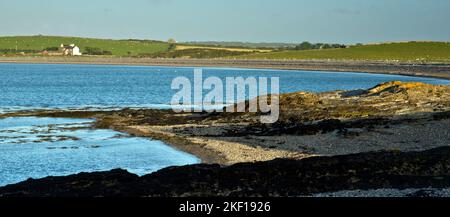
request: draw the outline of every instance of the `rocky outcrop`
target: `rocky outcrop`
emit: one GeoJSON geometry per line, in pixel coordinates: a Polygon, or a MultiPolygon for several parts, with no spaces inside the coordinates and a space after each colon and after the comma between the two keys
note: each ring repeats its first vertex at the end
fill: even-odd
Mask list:
{"type": "MultiPolygon", "coordinates": [[[[380,84],[372,88],[366,89],[346,91],[337,91],[321,93],[297,92],[284,94],[280,95],[280,117],[279,122],[297,122],[301,123],[335,119],[355,119],[381,117],[390,117],[402,115],[412,115],[420,113],[426,113],[450,111],[450,86],[446,85],[433,85],[415,82],[407,82],[393,81],[380,84]]],[[[204,119],[203,123],[206,124],[213,122],[228,123],[258,123],[261,113],[248,113],[234,114],[224,113],[217,115],[211,115],[204,119]]]]}
{"type": "Polygon", "coordinates": [[[243,163],[225,167],[204,164],[167,168],[142,177],[137,176],[120,169],[107,172],[84,173],[63,177],[52,177],[36,180],[31,179],[20,183],[0,188],[0,197],[81,197],[135,196],[142,197],[191,196],[295,196],[306,195],[323,192],[332,192],[341,190],[393,188],[397,189],[416,188],[439,188],[450,187],[450,147],[443,147],[427,151],[406,153],[398,152],[378,152],[329,157],[316,157],[300,160],[277,159],[272,161],[255,163],[243,163]]]}
{"type": "Polygon", "coordinates": [[[302,121],[311,121],[329,119],[348,119],[402,115],[430,112],[446,111],[450,110],[450,86],[438,85],[432,85],[421,83],[393,81],[381,84],[366,90],[340,91],[316,94],[308,93],[299,93],[283,94],[280,98],[281,112],[283,120],[295,119],[302,121]]]}

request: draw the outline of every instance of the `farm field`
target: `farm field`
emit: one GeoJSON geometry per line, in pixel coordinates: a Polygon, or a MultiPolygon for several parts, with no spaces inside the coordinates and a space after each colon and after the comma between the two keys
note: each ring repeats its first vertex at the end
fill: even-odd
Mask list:
{"type": "Polygon", "coordinates": [[[32,53],[38,53],[49,48],[53,48],[58,47],[62,44],[75,44],[80,47],[82,53],[86,51],[86,47],[99,48],[102,50],[110,51],[114,56],[126,56],[135,55],[143,53],[155,53],[167,51],[169,47],[168,43],[159,41],[141,40],[122,40],[100,39],[88,38],[72,37],[50,36],[15,36],[11,37],[0,37],[0,53],[15,53],[19,52],[32,53]]]}
{"type": "Polygon", "coordinates": [[[397,43],[391,43],[373,44],[356,46],[352,46],[348,48],[338,49],[315,50],[295,51],[287,51],[253,54],[241,56],[238,58],[247,59],[317,59],[322,60],[326,59],[335,60],[365,60],[388,61],[415,61],[432,62],[430,61],[446,62],[450,61],[450,43],[446,42],[399,42],[397,43]]]}
{"type": "Polygon", "coordinates": [[[248,48],[242,48],[224,47],[205,46],[195,45],[177,45],[175,49],[175,50],[179,50],[198,49],[202,49],[219,50],[223,50],[235,52],[259,52],[263,53],[266,52],[270,52],[273,50],[267,49],[248,48]]]}

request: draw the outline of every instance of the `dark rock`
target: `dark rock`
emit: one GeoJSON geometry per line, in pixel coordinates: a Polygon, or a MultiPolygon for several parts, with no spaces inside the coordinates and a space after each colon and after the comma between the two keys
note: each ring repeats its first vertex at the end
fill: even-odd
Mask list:
{"type": "Polygon", "coordinates": [[[329,157],[317,157],[301,160],[279,159],[267,162],[249,163],[243,163],[225,167],[204,164],[167,168],[151,174],[139,177],[122,170],[113,170],[108,172],[82,173],[65,177],[52,177],[36,180],[30,180],[0,188],[0,197],[27,197],[31,196],[44,197],[95,197],[102,196],[106,197],[115,196],[125,197],[138,196],[144,197],[191,196],[294,196],[307,195],[315,193],[360,189],[365,190],[387,188],[405,189],[410,188],[441,188],[450,187],[450,147],[443,147],[427,151],[406,153],[398,152],[378,152],[329,157]]]}
{"type": "Polygon", "coordinates": [[[347,121],[343,121],[335,119],[330,119],[319,121],[316,123],[308,124],[296,122],[277,122],[273,124],[261,124],[259,123],[251,124],[246,127],[242,129],[232,129],[225,133],[224,136],[242,137],[251,135],[256,136],[269,136],[292,135],[315,135],[320,133],[324,134],[332,132],[337,130],[340,133],[344,133],[350,128],[367,128],[368,130],[373,129],[377,126],[382,126],[388,123],[395,123],[386,118],[371,118],[369,119],[364,119],[347,121]]]}
{"type": "Polygon", "coordinates": [[[447,112],[439,112],[434,114],[433,117],[434,120],[439,120],[450,119],[450,111],[445,111],[447,112]]]}

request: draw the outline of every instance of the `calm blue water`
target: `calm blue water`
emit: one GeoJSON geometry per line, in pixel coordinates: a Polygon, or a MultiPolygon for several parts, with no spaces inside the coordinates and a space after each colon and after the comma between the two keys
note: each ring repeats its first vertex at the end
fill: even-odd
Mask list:
{"type": "Polygon", "coordinates": [[[169,166],[192,164],[201,162],[197,157],[176,150],[159,141],[136,137],[114,131],[91,129],[90,125],[93,120],[85,119],[19,117],[13,118],[0,119],[0,186],[19,182],[31,177],[36,178],[67,175],[83,172],[104,171],[118,168],[122,168],[139,175],[144,175],[169,166]]]}
{"type": "MultiPolygon", "coordinates": [[[[172,79],[179,76],[193,77],[193,68],[148,67],[126,66],[65,65],[0,64],[0,112],[15,110],[41,108],[85,108],[89,107],[97,108],[145,107],[168,108],[172,97],[177,92],[170,89],[172,79]]],[[[401,76],[354,73],[343,73],[267,70],[260,70],[205,68],[203,73],[204,77],[211,76],[216,76],[223,79],[227,76],[239,77],[260,76],[280,76],[281,92],[310,91],[316,92],[368,88],[380,83],[393,80],[408,81],[418,81],[435,84],[450,84],[450,81],[428,78],[421,78],[401,76]]]]}
{"type": "MultiPolygon", "coordinates": [[[[118,168],[123,168],[140,175],[145,174],[169,166],[190,164],[200,162],[196,157],[176,150],[159,141],[133,137],[109,130],[96,130],[88,128],[93,120],[21,117],[0,119],[0,186],[25,180],[30,177],[36,178],[65,175],[81,172],[100,171],[118,168]]],[[[130,107],[168,108],[175,90],[170,90],[172,79],[178,76],[193,77],[193,68],[76,65],[60,65],[0,64],[0,114],[18,110],[61,108],[66,109],[94,108],[111,109],[130,107]]],[[[264,70],[204,68],[204,77],[215,76],[224,79],[228,76],[238,77],[261,76],[268,77],[275,76],[280,77],[281,92],[310,91],[317,92],[368,88],[380,83],[394,80],[407,81],[417,81],[435,84],[450,84],[450,81],[428,78],[420,78],[390,75],[379,75],[373,74],[264,70]]]]}

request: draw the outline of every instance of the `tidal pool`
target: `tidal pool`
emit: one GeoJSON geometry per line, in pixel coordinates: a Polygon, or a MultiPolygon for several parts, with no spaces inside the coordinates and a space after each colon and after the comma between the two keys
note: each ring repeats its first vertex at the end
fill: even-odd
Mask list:
{"type": "Polygon", "coordinates": [[[14,117],[12,118],[0,119],[0,186],[19,182],[31,178],[41,178],[49,176],[63,176],[83,172],[104,171],[119,168],[125,169],[138,175],[144,175],[166,167],[199,163],[200,161],[197,157],[177,150],[160,141],[137,137],[133,137],[126,134],[110,130],[94,129],[90,127],[94,120],[84,119],[21,117],[14,117]]]}

